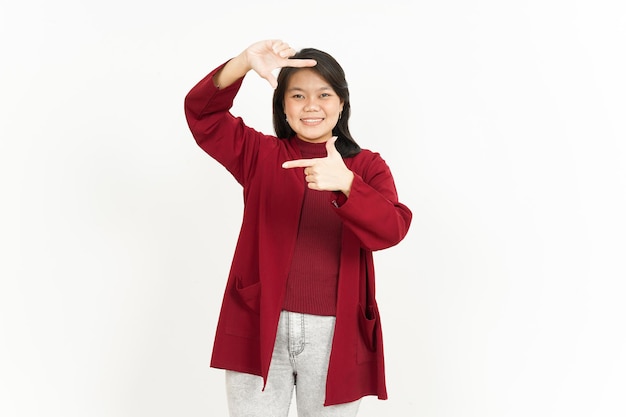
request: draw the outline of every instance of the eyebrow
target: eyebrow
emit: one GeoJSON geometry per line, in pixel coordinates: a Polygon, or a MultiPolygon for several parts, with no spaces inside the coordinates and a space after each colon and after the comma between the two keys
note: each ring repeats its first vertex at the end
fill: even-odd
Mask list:
{"type": "MultiPolygon", "coordinates": [[[[295,86],[295,87],[288,88],[286,91],[290,92],[295,91],[305,91],[305,89],[300,87],[295,86]]],[[[333,90],[331,86],[326,86],[318,89],[317,91],[320,91],[333,90]]]]}

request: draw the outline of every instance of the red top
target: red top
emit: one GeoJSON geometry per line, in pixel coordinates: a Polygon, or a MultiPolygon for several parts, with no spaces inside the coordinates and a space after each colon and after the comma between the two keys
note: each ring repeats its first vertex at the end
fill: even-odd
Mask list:
{"type": "MultiPolygon", "coordinates": [[[[341,219],[334,211],[332,205],[328,203],[333,192],[312,190],[306,187],[296,242],[287,284],[283,309],[291,311],[319,315],[334,316],[336,312],[337,283],[341,245],[341,219]]],[[[296,142],[304,159],[327,157],[326,143],[311,143],[300,140],[296,142]]]]}
{"type": "MultiPolygon", "coordinates": [[[[198,83],[185,97],[185,112],[190,129],[199,146],[228,170],[243,188],[243,219],[225,290],[213,347],[211,366],[259,375],[266,381],[274,345],[280,313],[284,304],[286,284],[292,262],[305,190],[302,168],[285,169],[281,167],[285,161],[302,158],[297,138],[281,139],[255,131],[229,112],[243,79],[226,88],[216,89],[212,77],[219,67],[198,83]]],[[[326,383],[325,405],[350,402],[367,395],[375,395],[382,400],[387,398],[385,379],[382,327],[375,295],[375,280],[373,251],[388,248],[399,243],[408,231],[412,216],[411,211],[399,201],[391,172],[379,154],[365,150],[343,161],[354,174],[349,199],[341,193],[330,193],[329,205],[342,222],[340,264],[337,286],[336,320],[326,383]]]]}

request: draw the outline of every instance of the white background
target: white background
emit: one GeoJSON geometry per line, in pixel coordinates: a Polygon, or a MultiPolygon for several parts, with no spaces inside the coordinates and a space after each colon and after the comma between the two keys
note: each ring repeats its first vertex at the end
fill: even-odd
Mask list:
{"type": "MultiPolygon", "coordinates": [[[[0,242],[0,416],[126,417],[227,416],[222,372],[208,367],[213,334],[241,215],[241,190],[222,168],[199,149],[190,135],[182,111],[186,92],[213,68],[259,39],[281,38],[298,49],[310,46],[328,51],[344,65],[350,85],[353,110],[350,129],[362,146],[380,152],[394,172],[401,200],[413,210],[414,222],[407,238],[396,247],[377,253],[378,293],[385,335],[389,400],[364,399],[359,416],[472,417],[559,416],[626,416],[626,342],[624,292],[626,240],[626,6],[622,0],[449,1],[192,1],[2,1],[0,11],[0,242]]],[[[246,80],[233,110],[258,129],[271,134],[271,87],[252,74],[246,80]]]]}

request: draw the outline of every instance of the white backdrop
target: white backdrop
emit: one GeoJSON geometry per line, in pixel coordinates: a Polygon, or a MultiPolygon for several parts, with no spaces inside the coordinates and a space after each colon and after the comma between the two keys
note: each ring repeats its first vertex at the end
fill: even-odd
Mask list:
{"type": "MultiPolygon", "coordinates": [[[[241,216],[241,190],[225,171],[197,147],[186,126],[182,100],[189,89],[210,70],[260,38],[280,38],[299,48],[311,46],[331,52],[345,68],[352,93],[352,132],[362,146],[380,152],[393,169],[401,199],[414,211],[414,222],[407,238],[398,246],[376,254],[379,299],[386,345],[389,401],[364,400],[359,416],[474,417],[557,416],[626,416],[626,343],[624,294],[626,235],[626,6],[622,0],[448,1],[194,1],[110,0],[106,2],[1,0],[0,17],[0,235],[0,416],[87,416],[92,417],[227,416],[222,372],[208,367],[214,328],[241,216]]],[[[265,81],[249,76],[233,109],[257,129],[271,133],[271,89],[265,81]]]]}

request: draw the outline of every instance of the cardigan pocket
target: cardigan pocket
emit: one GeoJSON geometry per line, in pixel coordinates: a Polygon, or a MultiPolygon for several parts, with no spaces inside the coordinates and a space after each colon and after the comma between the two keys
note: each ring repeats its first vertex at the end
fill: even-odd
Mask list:
{"type": "Polygon", "coordinates": [[[240,277],[235,277],[235,284],[232,288],[232,297],[225,315],[226,324],[225,329],[227,333],[232,335],[249,338],[258,338],[260,330],[260,301],[261,283],[259,282],[246,286],[242,286],[242,281],[240,277]]]}
{"type": "Polygon", "coordinates": [[[362,304],[359,304],[359,315],[358,319],[360,332],[361,336],[357,348],[357,358],[358,362],[366,362],[376,360],[377,341],[378,315],[378,311],[376,305],[370,305],[365,309],[362,304]]]}
{"type": "Polygon", "coordinates": [[[260,281],[250,285],[245,286],[243,285],[241,277],[236,277],[234,291],[240,301],[254,313],[259,314],[260,312],[260,297],[261,283],[260,281]]]}

